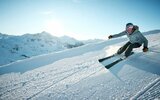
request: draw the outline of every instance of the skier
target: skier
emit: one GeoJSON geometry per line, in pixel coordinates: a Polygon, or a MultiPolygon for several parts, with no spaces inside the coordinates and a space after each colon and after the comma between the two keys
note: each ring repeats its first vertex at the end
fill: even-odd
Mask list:
{"type": "Polygon", "coordinates": [[[143,52],[147,52],[148,50],[148,41],[142,34],[139,30],[139,27],[135,25],[134,25],[131,23],[127,23],[126,26],[126,30],[118,34],[112,35],[111,35],[108,37],[109,39],[114,38],[121,37],[119,36],[127,35],[127,36],[129,39],[129,41],[117,51],[117,54],[120,54],[124,52],[125,50],[125,57],[127,58],[131,53],[133,49],[133,48],[137,48],[141,47],[142,43],[143,45],[143,52]]]}

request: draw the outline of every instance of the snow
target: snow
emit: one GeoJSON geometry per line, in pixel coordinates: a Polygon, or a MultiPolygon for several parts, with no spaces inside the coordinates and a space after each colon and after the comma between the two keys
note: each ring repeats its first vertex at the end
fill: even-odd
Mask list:
{"type": "Polygon", "coordinates": [[[0,32],[0,56],[0,66],[3,65],[8,64],[14,62],[18,60],[20,60],[43,54],[45,54],[53,52],[61,51],[67,49],[74,48],[72,47],[77,47],[83,45],[83,42],[77,40],[72,38],[68,37],[62,39],[62,38],[57,37],[53,36],[48,33],[44,31],[44,32],[39,33],[35,34],[25,34],[21,36],[14,36],[2,34],[0,32]],[[66,42],[63,39],[67,39],[65,40],[68,42],[66,42]]]}
{"type": "Polygon", "coordinates": [[[159,97],[160,93],[160,78],[159,78],[155,80],[147,86],[146,85],[145,89],[139,92],[133,97],[131,98],[134,100],[138,99],[139,100],[144,99],[142,100],[149,99],[158,99],[156,100],[160,99],[160,95],[159,97]]]}
{"type": "MultiPolygon", "coordinates": [[[[60,40],[64,43],[68,43],[74,45],[78,44],[77,43],[77,40],[73,38],[67,36],[63,36],[59,38],[61,39],[60,40]],[[75,43],[75,41],[76,41],[76,42],[75,43]]],[[[79,42],[80,42],[80,41],[79,40],[79,42]]]]}
{"type": "Polygon", "coordinates": [[[61,59],[77,56],[84,54],[88,52],[92,52],[103,49],[106,45],[112,45],[116,43],[121,42],[127,39],[119,39],[117,40],[113,39],[115,40],[105,41],[107,42],[102,42],[101,45],[97,44],[98,43],[88,45],[84,45],[84,46],[71,49],[65,50],[66,51],[61,51],[53,53],[47,54],[42,55],[30,58],[24,60],[20,60],[6,65],[1,66],[0,69],[1,70],[0,73],[1,74],[12,72],[24,72],[28,70],[30,70],[43,66],[47,64],[50,64],[61,59]],[[15,65],[16,67],[16,68],[14,67],[15,65]]]}
{"type": "Polygon", "coordinates": [[[86,44],[95,43],[105,41],[102,39],[90,39],[88,40],[83,40],[83,43],[86,44]]]}
{"type": "Polygon", "coordinates": [[[142,47],[134,50],[135,54],[116,65],[108,70],[104,68],[102,64],[98,62],[98,58],[99,59],[112,54],[121,46],[126,42],[127,38],[121,38],[90,44],[75,48],[63,51],[38,56],[19,61],[6,65],[0,67],[0,99],[5,100],[17,100],[21,99],[34,100],[80,100],[112,100],[119,99],[123,100],[134,99],[159,99],[160,97],[159,85],[160,73],[160,39],[160,33],[155,34],[147,34],[146,36],[149,41],[149,52],[143,53],[142,51],[142,47]]]}

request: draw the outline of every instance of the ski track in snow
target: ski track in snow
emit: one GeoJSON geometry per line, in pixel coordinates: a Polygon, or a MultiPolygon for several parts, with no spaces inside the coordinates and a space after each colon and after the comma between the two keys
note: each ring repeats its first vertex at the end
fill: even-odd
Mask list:
{"type": "MultiPolygon", "coordinates": [[[[83,68],[80,70],[76,71],[73,73],[72,73],[69,75],[58,81],[56,82],[60,84],[61,81],[65,81],[65,79],[70,81],[70,77],[75,77],[76,77],[76,73],[77,73],[79,74],[82,70],[85,70],[88,66],[84,68],[83,68]],[[73,75],[74,75],[75,76],[73,76],[73,75]],[[78,72],[79,72],[79,73],[78,73],[78,72]]],[[[47,87],[43,90],[35,94],[28,98],[26,99],[31,99],[37,95],[50,88],[55,86],[57,84],[55,83],[51,84],[51,85],[47,87]]],[[[88,77],[87,75],[85,78],[88,77]]],[[[90,69],[89,67],[88,69],[90,69]]],[[[72,85],[74,85],[73,83],[72,85]]]]}
{"type": "MultiPolygon", "coordinates": [[[[143,53],[138,51],[143,48],[136,49],[134,55],[127,59],[121,62],[110,69],[109,70],[105,69],[103,65],[99,63],[97,59],[104,57],[109,54],[109,45],[102,50],[91,52],[78,56],[67,58],[60,60],[56,61],[52,63],[24,73],[12,73],[0,75],[0,99],[5,100],[19,100],[23,99],[30,100],[44,100],[48,99],[53,100],[111,100],[120,99],[124,100],[133,99],[159,99],[160,95],[160,83],[159,79],[160,73],[159,74],[160,66],[160,51],[159,53],[160,47],[160,34],[152,34],[150,37],[148,34],[147,38],[149,39],[149,53],[143,53]]],[[[124,44],[123,40],[122,43],[116,44],[112,46],[113,48],[120,45],[124,44]]]]}
{"type": "MultiPolygon", "coordinates": [[[[52,78],[52,79],[48,80],[43,79],[43,78],[41,79],[41,77],[37,77],[39,78],[33,81],[29,80],[31,81],[27,81],[29,85],[30,84],[32,83],[33,84],[33,82],[38,80],[42,80],[42,79],[44,80],[41,82],[39,83],[42,83],[46,81],[47,82],[51,81],[53,79],[55,80],[56,79],[60,79],[57,81],[52,83],[51,85],[47,86],[43,89],[36,93],[30,97],[27,99],[29,99],[37,95],[48,88],[58,83],[59,82],[60,82],[65,79],[72,76],[73,75],[82,70],[86,70],[84,69],[91,67],[91,64],[89,63],[93,63],[93,61],[90,62],[90,61],[85,62],[89,64],[89,66],[86,64],[86,67],[84,62],[80,63],[82,64],[77,65],[77,70],[75,64],[72,69],[68,70],[68,69],[64,71],[62,70],[60,71],[63,71],[59,73],[56,71],[57,72],[52,75],[55,76],[55,75],[59,78],[53,77],[52,78]],[[62,74],[64,74],[62,78],[59,76],[57,76],[62,74]],[[66,74],[64,73],[70,73],[68,74],[64,75],[66,74]]],[[[16,88],[12,90],[7,90],[8,91],[4,93],[3,89],[1,92],[1,95],[4,95],[6,93],[10,93],[8,94],[12,93],[12,91],[15,93],[16,89],[20,89],[18,90],[23,89],[25,88],[25,84],[24,86],[16,88]]],[[[17,84],[12,83],[10,84],[15,85],[23,83],[21,82],[19,83],[15,83],[17,84]]],[[[7,89],[7,87],[2,87],[5,89],[7,89]]],[[[35,84],[36,87],[37,84],[35,84]]],[[[90,68],[93,69],[95,68],[90,68]]],[[[66,65],[65,67],[67,67],[66,65]]],[[[48,73],[47,71],[46,73],[48,73]]],[[[33,87],[35,86],[33,86],[31,86],[33,87]]],[[[27,87],[28,89],[28,86],[27,87]]]]}
{"type": "Polygon", "coordinates": [[[144,88],[145,89],[139,92],[133,97],[130,99],[135,100],[149,100],[158,99],[159,100],[160,98],[160,78],[159,78],[155,80],[154,81],[144,88]]]}

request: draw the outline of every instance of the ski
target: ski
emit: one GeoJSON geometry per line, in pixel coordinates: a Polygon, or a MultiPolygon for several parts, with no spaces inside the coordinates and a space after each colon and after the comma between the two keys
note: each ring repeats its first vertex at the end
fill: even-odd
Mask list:
{"type": "MultiPolygon", "coordinates": [[[[109,64],[104,67],[108,69],[117,64],[125,59],[127,59],[124,57],[125,58],[122,57],[109,64]]],[[[131,53],[127,58],[130,56],[134,54],[134,52],[131,52],[131,53]]]]}
{"type": "Polygon", "coordinates": [[[118,59],[115,61],[105,66],[105,68],[109,69],[110,68],[118,63],[124,59],[121,58],[119,59],[118,59]]]}
{"type": "Polygon", "coordinates": [[[118,54],[113,54],[113,55],[103,58],[102,58],[97,61],[102,62],[103,62],[103,61],[113,57],[117,55],[118,54]]]}

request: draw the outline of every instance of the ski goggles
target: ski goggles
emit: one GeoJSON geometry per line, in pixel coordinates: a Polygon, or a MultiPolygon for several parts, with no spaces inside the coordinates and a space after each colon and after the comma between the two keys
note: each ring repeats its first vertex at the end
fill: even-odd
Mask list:
{"type": "Polygon", "coordinates": [[[130,25],[125,28],[127,29],[132,29],[133,27],[133,25],[130,25]]]}
{"type": "Polygon", "coordinates": [[[126,26],[126,30],[128,34],[131,34],[133,29],[133,26],[131,25],[127,27],[126,26]]]}

